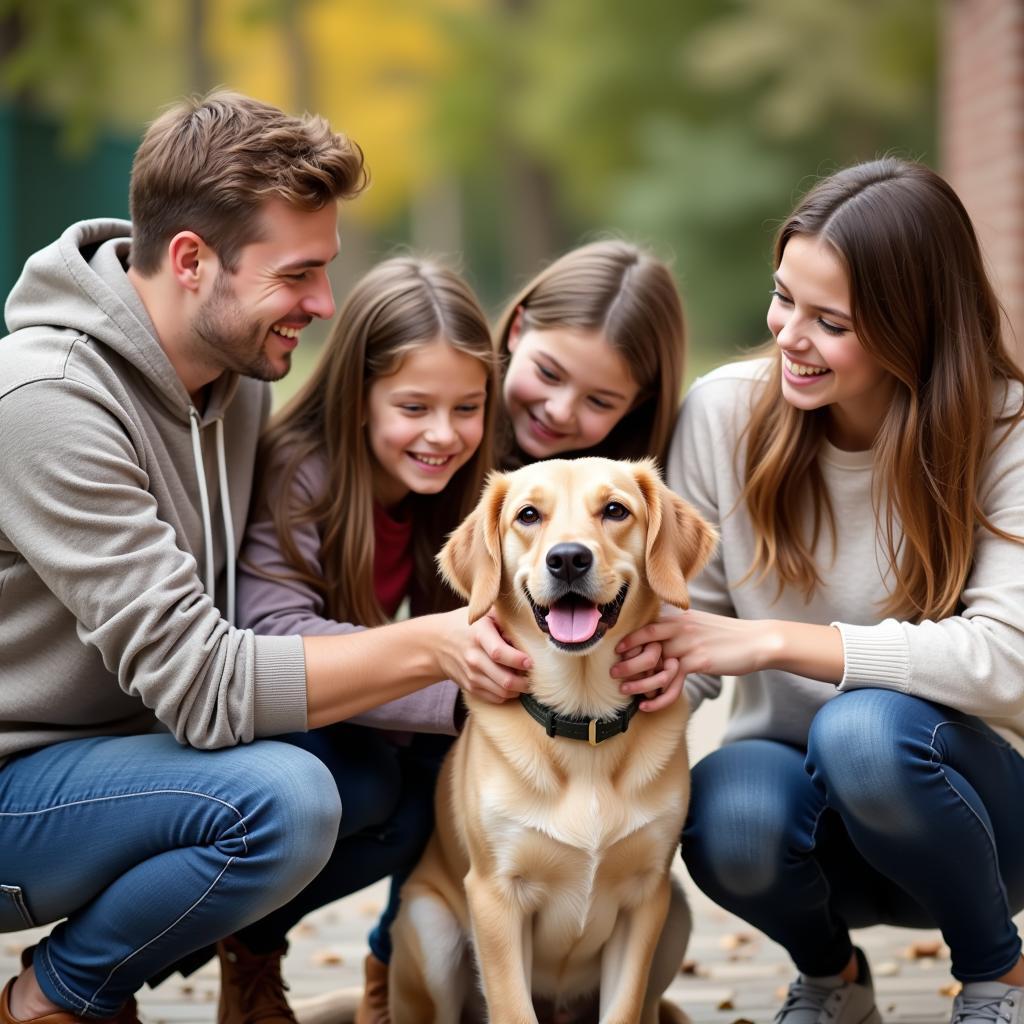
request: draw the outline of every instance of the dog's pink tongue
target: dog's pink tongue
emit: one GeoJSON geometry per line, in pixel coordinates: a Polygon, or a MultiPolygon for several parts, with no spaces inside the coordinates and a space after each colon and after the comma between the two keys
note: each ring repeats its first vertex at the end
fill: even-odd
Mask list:
{"type": "Polygon", "coordinates": [[[600,618],[600,610],[594,605],[588,605],[565,602],[551,607],[547,615],[546,620],[550,634],[554,639],[564,643],[579,643],[590,639],[596,631],[600,618]]]}

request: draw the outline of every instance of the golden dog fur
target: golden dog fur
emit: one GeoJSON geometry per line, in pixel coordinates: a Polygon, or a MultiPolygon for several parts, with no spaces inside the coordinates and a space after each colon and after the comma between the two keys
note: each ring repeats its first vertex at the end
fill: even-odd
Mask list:
{"type": "MultiPolygon", "coordinates": [[[[660,998],[678,970],[689,935],[689,910],[669,875],[690,794],[685,732],[688,709],[684,698],[658,713],[636,713],[625,731],[597,744],[549,735],[516,699],[498,706],[467,696],[470,713],[464,730],[446,760],[438,787],[436,833],[403,891],[390,972],[390,1005],[393,1024],[454,1024],[468,1019],[527,1024],[544,1017],[593,1019],[599,1003],[600,1022],[653,1022],[687,1019],[660,998]]],[[[618,639],[658,616],[661,602],[687,607],[686,577],[701,568],[715,544],[714,532],[689,505],[666,488],[653,465],[588,458],[540,462],[512,473],[492,475],[476,509],[449,539],[439,559],[445,578],[468,599],[471,621],[494,608],[506,637],[532,658],[531,693],[560,714],[608,720],[630,703],[610,674],[618,639]],[[628,586],[616,622],[586,644],[557,643],[541,624],[562,583],[551,575],[551,551],[557,544],[583,545],[593,562],[574,587],[607,610],[628,586]]]]}

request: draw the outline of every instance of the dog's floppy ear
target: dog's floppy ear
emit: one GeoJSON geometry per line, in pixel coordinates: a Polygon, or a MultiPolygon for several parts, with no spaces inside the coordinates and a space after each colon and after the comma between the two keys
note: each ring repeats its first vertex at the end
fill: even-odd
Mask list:
{"type": "Polygon", "coordinates": [[[646,573],[649,585],[661,600],[681,608],[689,607],[686,578],[699,572],[711,556],[717,541],[717,533],[692,506],[665,486],[652,460],[645,460],[633,465],[634,475],[648,507],[648,532],[646,544],[646,573]]]}
{"type": "Polygon", "coordinates": [[[483,616],[497,600],[501,583],[502,557],[499,523],[502,509],[509,485],[506,474],[492,472],[488,478],[482,495],[475,509],[449,537],[437,558],[443,576],[453,589],[469,601],[469,621],[474,622],[483,616]]]}

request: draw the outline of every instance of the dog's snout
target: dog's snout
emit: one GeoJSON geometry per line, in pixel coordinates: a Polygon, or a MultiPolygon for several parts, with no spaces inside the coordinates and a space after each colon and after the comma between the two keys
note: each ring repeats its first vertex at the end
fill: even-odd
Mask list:
{"type": "Polygon", "coordinates": [[[573,582],[587,573],[593,564],[593,555],[589,548],[579,543],[562,543],[553,546],[546,555],[546,563],[551,575],[568,584],[573,582]]]}

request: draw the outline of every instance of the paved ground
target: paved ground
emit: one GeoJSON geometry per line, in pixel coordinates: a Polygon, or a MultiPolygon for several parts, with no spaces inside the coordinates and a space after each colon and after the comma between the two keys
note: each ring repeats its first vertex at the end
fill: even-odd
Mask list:
{"type": "MultiPolygon", "coordinates": [[[[695,930],[688,956],[688,973],[681,973],[670,991],[697,1024],[734,1024],[741,1021],[770,1022],[793,972],[783,950],[706,900],[684,880],[695,914],[695,930]]],[[[365,938],[386,898],[384,882],[318,911],[294,930],[284,970],[304,1024],[343,1024],[336,1015],[327,1020],[322,1012],[327,994],[349,989],[353,999],[362,980],[361,968],[366,949],[365,938]]],[[[937,1024],[948,1020],[953,996],[947,952],[941,945],[938,933],[880,927],[857,932],[854,940],[864,948],[874,969],[879,1007],[885,1020],[937,1024]]],[[[212,1024],[216,1014],[217,972],[211,964],[189,979],[173,978],[139,996],[146,1024],[212,1024]]],[[[715,745],[726,703],[723,699],[701,710],[690,732],[694,759],[715,745]]],[[[19,951],[43,933],[37,931],[0,935],[0,981],[14,973],[19,951]]],[[[1024,914],[1017,923],[1024,930],[1024,914]]]]}
{"type": "MultiPolygon", "coordinates": [[[[782,950],[697,894],[691,895],[697,924],[687,961],[692,973],[681,974],[670,991],[697,1024],[733,1024],[738,1021],[768,1022],[773,1016],[793,972],[782,950]]],[[[365,949],[365,938],[387,893],[382,883],[321,910],[293,931],[285,970],[294,1000],[304,1020],[321,1020],[325,994],[347,989],[355,996],[365,949]]],[[[948,1020],[952,999],[946,951],[940,949],[939,934],[881,927],[858,932],[855,939],[866,951],[875,971],[879,1007],[885,1020],[937,1024],[948,1020]],[[929,943],[939,951],[936,956],[925,955],[929,943]]],[[[217,971],[209,965],[189,979],[174,978],[140,994],[141,1013],[148,1024],[213,1024],[217,989],[217,971]]],[[[0,936],[0,979],[13,975],[19,950],[42,932],[24,932],[0,936]]]]}

